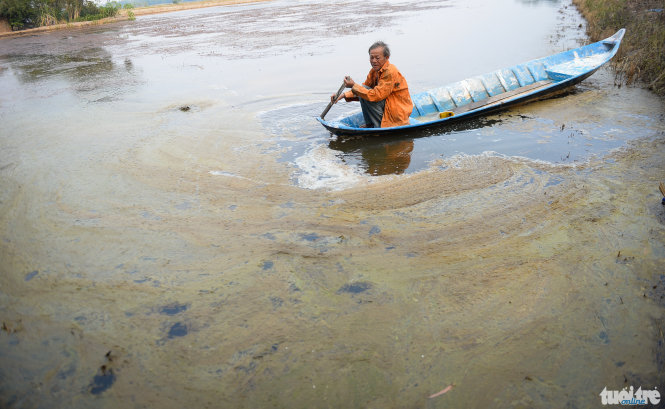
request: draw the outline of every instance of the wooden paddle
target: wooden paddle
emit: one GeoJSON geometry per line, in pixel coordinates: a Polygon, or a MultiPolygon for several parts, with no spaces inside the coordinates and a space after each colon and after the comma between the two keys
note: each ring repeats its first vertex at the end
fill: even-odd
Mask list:
{"type": "MultiPolygon", "coordinates": [[[[346,86],[344,80],[341,86],[337,92],[335,96],[335,101],[337,101],[337,100],[344,90],[346,86]]],[[[331,108],[333,104],[333,101],[331,101],[326,108],[325,108],[320,117],[323,120],[325,116],[331,108]]]]}

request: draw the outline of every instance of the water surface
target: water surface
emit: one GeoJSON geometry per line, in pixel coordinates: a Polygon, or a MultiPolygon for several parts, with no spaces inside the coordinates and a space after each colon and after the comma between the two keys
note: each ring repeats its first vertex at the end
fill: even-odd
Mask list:
{"type": "MultiPolygon", "coordinates": [[[[643,89],[615,85],[612,71],[603,69],[564,96],[529,104],[458,127],[377,140],[338,140],[315,121],[345,74],[361,80],[368,71],[367,46],[380,38],[392,45],[392,62],[405,74],[413,93],[583,44],[585,23],[566,1],[330,1],[274,1],[139,17],[133,22],[0,39],[0,318],[0,397],[2,407],[367,407],[599,407],[600,391],[632,385],[650,389],[664,384],[663,317],[665,215],[657,187],[665,179],[663,102],[643,89]],[[453,389],[435,398],[427,398],[454,383],[453,389]]],[[[329,116],[342,116],[359,108],[352,104],[335,106],[329,116]]]]}

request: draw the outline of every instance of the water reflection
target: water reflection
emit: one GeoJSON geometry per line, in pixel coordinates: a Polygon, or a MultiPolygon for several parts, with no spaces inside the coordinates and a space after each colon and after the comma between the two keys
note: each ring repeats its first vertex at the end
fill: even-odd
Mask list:
{"type": "MultiPolygon", "coordinates": [[[[196,38],[194,48],[202,55],[232,59],[265,58],[267,52],[275,56],[289,53],[302,54],[310,56],[326,52],[327,48],[319,47],[321,38],[335,39],[375,32],[386,27],[393,27],[406,17],[453,7],[448,0],[433,0],[418,2],[384,2],[375,0],[362,2],[355,1],[333,2],[301,2],[277,1],[254,5],[244,5],[232,8],[217,8],[213,15],[209,10],[183,12],[170,17],[170,25],[156,28],[154,24],[144,24],[131,30],[143,41],[147,38],[157,38],[161,40],[147,52],[168,53],[182,52],[182,40],[196,38]],[[194,26],[193,16],[201,24],[194,26]],[[314,50],[306,49],[313,46],[314,50]]],[[[145,22],[161,19],[157,16],[145,18],[145,22]]]]}
{"type": "Polygon", "coordinates": [[[31,85],[50,80],[64,80],[72,90],[94,102],[115,100],[115,95],[122,91],[137,80],[134,64],[130,58],[125,58],[123,63],[119,64],[115,62],[111,53],[103,47],[92,47],[69,53],[12,54],[0,56],[0,61],[6,61],[20,83],[24,85],[31,85]],[[97,95],[98,91],[104,95],[97,95]]]}
{"type": "MultiPolygon", "coordinates": [[[[346,136],[334,137],[330,140],[328,147],[340,153],[340,158],[344,162],[362,169],[369,175],[378,176],[393,174],[399,175],[409,171],[420,170],[427,165],[419,160],[412,163],[412,155],[414,151],[415,141],[421,138],[429,138],[439,136],[439,144],[447,144],[449,139],[455,139],[458,135],[462,138],[466,134],[503,123],[502,117],[481,117],[457,123],[448,123],[424,129],[417,129],[401,135],[389,137],[384,136],[350,137],[346,136]]],[[[440,150],[445,151],[449,146],[441,146],[440,150]]]]}
{"type": "Polygon", "coordinates": [[[48,54],[26,55],[20,56],[12,55],[8,57],[11,67],[17,72],[19,81],[28,84],[33,83],[54,76],[62,75],[76,83],[83,78],[95,76],[101,77],[106,75],[114,70],[114,64],[111,58],[111,54],[102,48],[99,48],[83,50],[72,54],[48,54]]]}
{"type": "Polygon", "coordinates": [[[414,143],[413,139],[401,140],[386,140],[386,138],[366,139],[342,139],[332,140],[329,145],[330,148],[344,153],[345,156],[355,157],[360,159],[359,167],[365,169],[366,173],[375,176],[394,174],[402,174],[407,170],[411,162],[411,154],[414,148],[414,143]]]}

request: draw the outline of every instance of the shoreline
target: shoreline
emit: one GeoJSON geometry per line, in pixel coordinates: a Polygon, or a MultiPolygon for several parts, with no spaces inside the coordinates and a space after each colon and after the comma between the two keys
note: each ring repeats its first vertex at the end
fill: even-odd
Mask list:
{"type": "Polygon", "coordinates": [[[213,7],[255,3],[268,1],[270,0],[202,0],[176,4],[164,4],[128,9],[120,9],[117,16],[98,20],[58,24],[33,28],[24,30],[0,32],[0,39],[10,37],[29,35],[57,30],[86,27],[113,23],[131,20],[127,12],[132,11],[135,17],[149,15],[167,13],[186,10],[213,7]]]}
{"type": "Polygon", "coordinates": [[[200,1],[196,1],[174,4],[164,4],[128,9],[121,9],[119,13],[120,14],[126,15],[128,11],[133,11],[134,15],[138,16],[165,13],[180,11],[185,10],[211,7],[255,3],[268,1],[270,0],[204,0],[200,1]]]}
{"type": "Polygon", "coordinates": [[[625,28],[628,33],[616,58],[612,64],[616,71],[618,80],[628,85],[635,83],[642,87],[650,90],[661,97],[665,97],[665,56],[661,51],[665,45],[665,11],[661,8],[663,3],[656,0],[647,0],[643,2],[622,3],[618,0],[572,0],[573,5],[577,8],[588,23],[587,34],[591,41],[599,41],[620,27],[625,28]]]}

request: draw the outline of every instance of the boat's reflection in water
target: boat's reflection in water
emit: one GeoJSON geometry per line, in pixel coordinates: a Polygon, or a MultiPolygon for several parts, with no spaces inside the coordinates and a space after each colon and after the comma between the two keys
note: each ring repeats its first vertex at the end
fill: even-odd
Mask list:
{"type": "Polygon", "coordinates": [[[377,176],[395,174],[403,174],[411,164],[411,158],[417,138],[434,137],[441,135],[467,132],[499,124],[503,121],[495,118],[477,118],[465,122],[441,125],[430,128],[415,130],[394,136],[334,136],[329,143],[329,148],[342,153],[342,160],[347,162],[352,158],[359,163],[356,165],[370,175],[377,176]]]}

